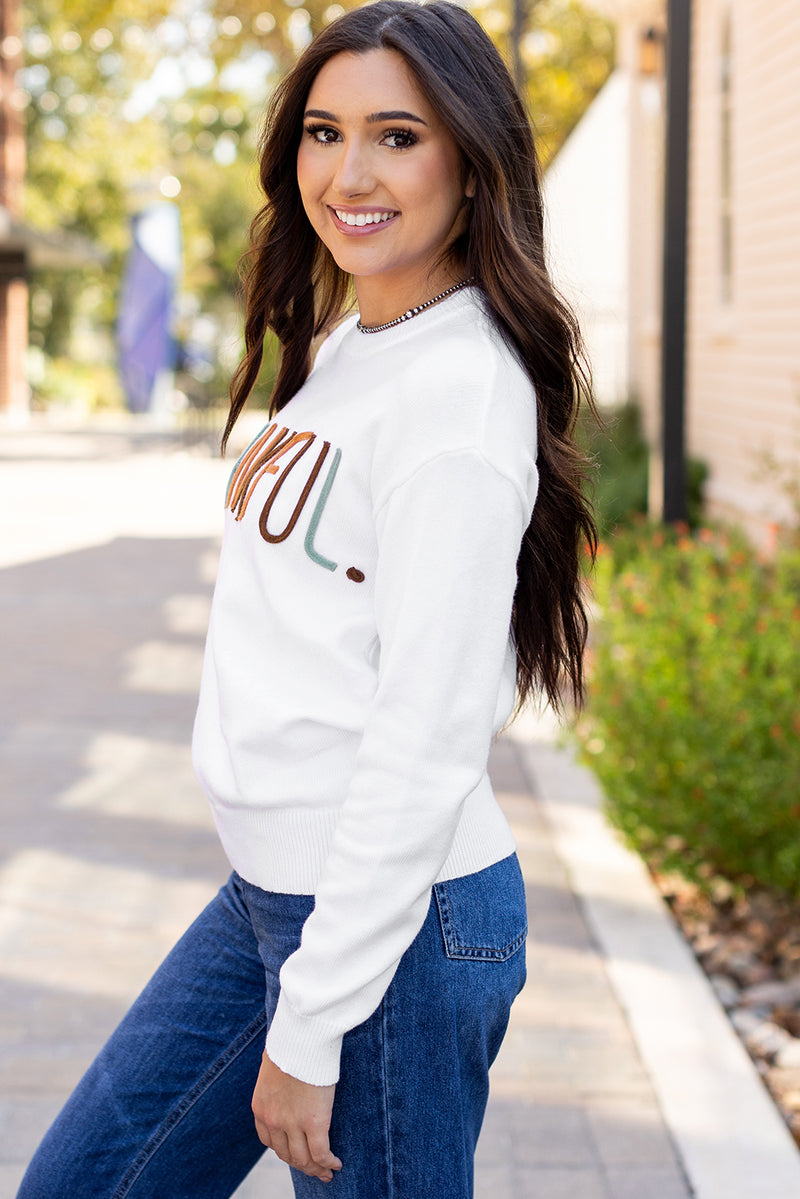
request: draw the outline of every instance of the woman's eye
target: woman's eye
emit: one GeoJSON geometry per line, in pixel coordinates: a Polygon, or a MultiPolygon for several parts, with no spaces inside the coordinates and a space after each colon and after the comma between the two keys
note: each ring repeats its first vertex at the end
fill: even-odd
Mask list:
{"type": "Polygon", "coordinates": [[[409,130],[393,130],[387,132],[384,136],[384,140],[391,148],[400,149],[405,149],[414,145],[418,140],[417,135],[409,130]]]}
{"type": "MultiPolygon", "coordinates": [[[[382,143],[392,149],[403,150],[411,147],[419,140],[417,134],[407,129],[387,130],[381,137],[382,143]]],[[[321,145],[332,145],[342,140],[340,132],[333,127],[321,125],[308,125],[304,130],[314,143],[321,145]]]]}
{"type": "Polygon", "coordinates": [[[306,132],[314,142],[325,145],[334,143],[339,137],[338,131],[331,127],[323,126],[307,126],[306,132]]]}

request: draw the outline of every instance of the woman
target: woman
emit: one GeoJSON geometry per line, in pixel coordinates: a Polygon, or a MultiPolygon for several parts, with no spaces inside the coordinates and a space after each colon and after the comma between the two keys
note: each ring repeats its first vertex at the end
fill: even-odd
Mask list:
{"type": "Polygon", "coordinates": [[[246,288],[246,355],[234,379],[225,442],[259,374],[264,336],[273,329],[283,348],[269,424],[235,466],[226,495],[227,520],[194,736],[194,760],[235,873],[159,970],[76,1091],[29,1168],[20,1196],[229,1196],[267,1145],[291,1165],[296,1196],[334,1194],[352,1199],[461,1199],[472,1194],[472,1160],[488,1093],[488,1074],[524,976],[525,903],[514,843],[485,773],[491,739],[534,686],[558,706],[564,684],[579,698],[586,623],[580,593],[579,548],[594,543],[594,525],[580,490],[582,462],[570,439],[583,377],[577,325],[552,288],[545,268],[537,159],[525,113],[500,58],[476,22],[456,4],[380,0],[331,24],[312,44],[274,95],[260,156],[266,203],[254,222],[246,288]],[[312,341],[327,334],[311,370],[312,341]],[[345,320],[353,287],[359,314],[345,320]]]}

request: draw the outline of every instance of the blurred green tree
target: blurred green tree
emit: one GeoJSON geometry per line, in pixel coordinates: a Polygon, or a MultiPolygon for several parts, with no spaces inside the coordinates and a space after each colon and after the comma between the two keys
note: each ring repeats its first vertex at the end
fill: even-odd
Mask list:
{"type": "Polygon", "coordinates": [[[153,71],[156,59],[144,30],[155,27],[169,9],[169,0],[107,0],[88,7],[77,0],[31,0],[23,5],[25,67],[21,73],[19,97],[26,110],[28,164],[25,197],[26,218],[34,228],[80,233],[98,244],[111,255],[104,268],[88,262],[82,270],[36,272],[31,287],[31,340],[52,358],[69,352],[71,327],[83,318],[108,327],[113,319],[115,293],[128,237],[129,193],[137,178],[148,172],[163,150],[163,135],[155,123],[130,131],[122,109],[135,80],[153,71]]]}
{"type": "Polygon", "coordinates": [[[539,152],[545,169],[608,77],[614,65],[615,45],[613,22],[578,0],[506,0],[501,5],[494,0],[470,0],[469,7],[505,55],[510,67],[518,57],[524,75],[526,96],[537,136],[539,152]],[[518,24],[522,27],[518,38],[518,24]]]}
{"type": "MultiPolygon", "coordinates": [[[[37,273],[31,291],[31,339],[48,357],[67,353],[75,327],[106,330],[98,351],[108,359],[120,275],[129,243],[129,216],[144,204],[167,195],[181,206],[185,244],[184,301],[181,333],[190,332],[201,313],[213,319],[218,349],[236,340],[236,267],[257,202],[255,148],[264,102],[275,81],[322,26],[356,4],[304,0],[102,0],[90,6],[79,0],[24,0],[23,11],[26,64],[19,82],[20,103],[26,108],[28,137],[27,220],[35,228],[78,232],[98,243],[110,256],[104,267],[88,264],[82,271],[37,273]]],[[[545,163],[552,156],[610,71],[614,47],[610,24],[571,0],[535,0],[521,46],[530,102],[545,163]]],[[[489,0],[472,0],[472,9],[505,53],[508,49],[512,0],[500,9],[489,0]]],[[[98,352],[97,338],[83,338],[86,355],[98,352]]]]}

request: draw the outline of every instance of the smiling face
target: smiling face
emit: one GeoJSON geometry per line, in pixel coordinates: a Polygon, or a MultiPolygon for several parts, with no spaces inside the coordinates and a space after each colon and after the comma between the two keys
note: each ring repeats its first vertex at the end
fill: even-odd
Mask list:
{"type": "Polygon", "coordinates": [[[297,178],[304,209],[314,229],[340,268],[354,276],[362,318],[371,324],[398,314],[397,309],[420,303],[459,278],[446,266],[434,267],[442,251],[458,235],[464,223],[463,196],[471,194],[471,182],[464,183],[461,158],[454,139],[424,97],[400,54],[379,48],[362,54],[343,52],[330,59],[318,72],[307,99],[303,135],[297,157],[297,178]]]}

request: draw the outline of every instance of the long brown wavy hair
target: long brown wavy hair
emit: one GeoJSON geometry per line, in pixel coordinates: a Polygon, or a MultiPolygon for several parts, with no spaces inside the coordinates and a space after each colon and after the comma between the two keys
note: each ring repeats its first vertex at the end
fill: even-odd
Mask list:
{"type": "Polygon", "coordinates": [[[389,49],[401,54],[421,90],[452,135],[476,184],[465,231],[444,253],[454,267],[475,280],[497,328],[531,379],[537,401],[539,490],[532,518],[521,545],[512,620],[517,656],[518,709],[532,691],[540,689],[558,711],[566,694],[579,704],[583,696],[583,656],[588,626],[582,591],[581,555],[594,557],[597,536],[592,510],[581,488],[589,465],[572,440],[580,401],[592,405],[591,377],[577,320],[550,280],[545,260],[540,167],[528,116],[500,55],[477,21],[458,5],[442,0],[419,4],[411,0],[378,0],[339,18],[318,35],[273,93],[260,146],[260,179],[266,201],[252,222],[243,278],[245,305],[245,354],[230,384],[231,408],[222,441],[223,453],[231,430],[260,374],[265,336],[272,329],[281,347],[280,364],[271,399],[271,413],[279,411],[301,387],[310,372],[312,339],[333,328],[351,304],[351,282],[313,231],[302,206],[297,182],[296,163],[307,97],[319,69],[337,53],[389,49]]]}

